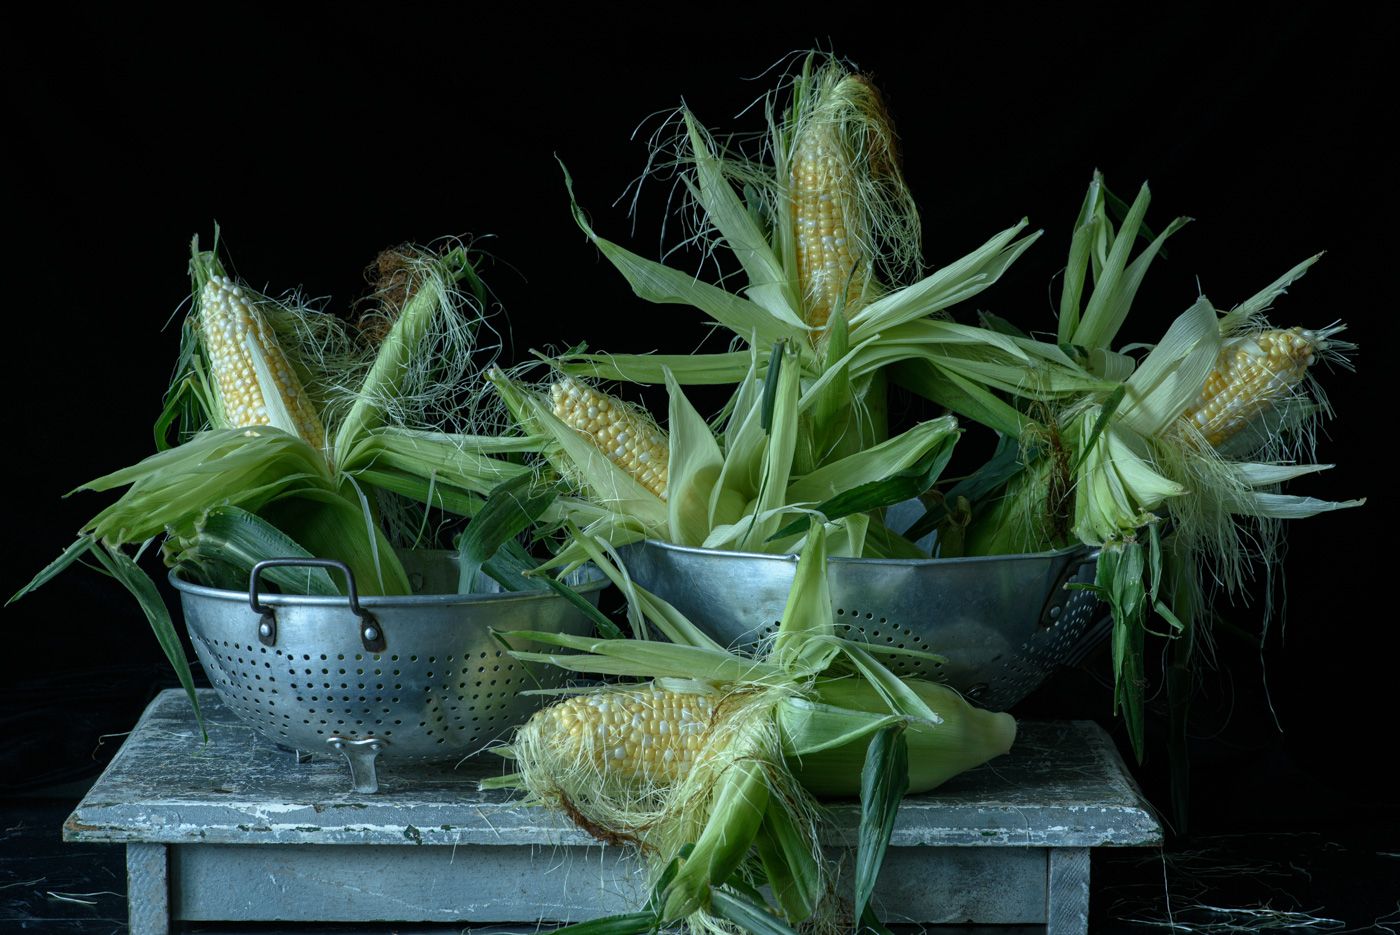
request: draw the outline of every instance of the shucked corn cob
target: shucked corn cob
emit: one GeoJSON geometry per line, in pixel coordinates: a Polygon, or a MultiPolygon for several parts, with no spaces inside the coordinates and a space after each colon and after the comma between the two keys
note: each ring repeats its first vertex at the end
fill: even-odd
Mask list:
{"type": "Polygon", "coordinates": [[[1318,352],[1327,346],[1325,333],[1295,327],[1287,330],[1273,329],[1234,338],[1226,341],[1199,397],[1184,414],[1212,446],[1218,446],[1230,439],[1267,408],[1287,398],[1302,379],[1318,352]]]}
{"type": "Polygon", "coordinates": [[[294,432],[316,449],[324,448],[324,430],[315,409],[266,321],[245,295],[243,288],[224,276],[212,275],[200,293],[200,328],[228,427],[236,428],[263,425],[274,425],[294,432]],[[284,409],[292,425],[280,425],[275,412],[279,408],[284,409]],[[266,397],[269,392],[278,393],[277,401],[266,397]]]}
{"type": "Polygon", "coordinates": [[[669,475],[669,445],[665,434],[646,416],[624,402],[565,376],[551,386],[551,396],[554,415],[587,438],[614,463],[662,500],[666,500],[669,475]]]}

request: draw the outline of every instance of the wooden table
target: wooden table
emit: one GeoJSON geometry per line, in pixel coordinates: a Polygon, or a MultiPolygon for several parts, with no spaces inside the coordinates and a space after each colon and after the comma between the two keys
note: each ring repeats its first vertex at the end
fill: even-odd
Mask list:
{"type": "MultiPolygon", "coordinates": [[[[201,745],[189,704],[179,691],[165,691],[151,704],[116,757],[64,825],[65,841],[124,843],[127,849],[131,935],[166,933],[183,921],[436,922],[462,925],[577,921],[636,908],[644,893],[641,879],[619,848],[603,846],[551,812],[515,805],[508,793],[477,791],[477,780],[502,768],[489,754],[458,766],[381,762],[379,794],[353,794],[345,761],[324,755],[300,763],[238,721],[208,690],[200,694],[211,742],[201,745]]],[[[1086,932],[1092,847],[1159,845],[1162,833],[1104,731],[1091,722],[1025,722],[1013,753],[950,781],[933,794],[909,797],[901,807],[876,895],[886,922],[1040,925],[1053,934],[1086,932]]],[[[831,804],[832,848],[853,845],[860,808],[855,801],[831,804]]]]}

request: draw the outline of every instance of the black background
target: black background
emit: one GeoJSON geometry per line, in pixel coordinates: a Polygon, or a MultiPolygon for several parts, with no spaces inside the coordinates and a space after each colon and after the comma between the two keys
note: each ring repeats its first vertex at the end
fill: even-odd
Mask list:
{"type": "MultiPolygon", "coordinates": [[[[1321,375],[1338,414],[1318,448],[1338,468],[1292,489],[1334,499],[1369,496],[1365,508],[1295,523],[1286,562],[1287,624],[1273,628],[1264,651],[1222,635],[1194,725],[1196,823],[1207,828],[1395,827],[1395,772],[1380,761],[1395,746],[1395,621],[1390,507],[1395,263],[1389,246],[1393,157],[1381,134],[1395,119],[1385,24],[1375,15],[1320,6],[1307,14],[1231,18],[1185,10],[943,12],[850,7],[802,14],[684,4],[629,10],[576,5],[569,12],[335,4],[280,8],[221,5],[156,12],[123,7],[42,10],[7,33],[6,472],[4,590],[10,594],[63,547],[106,498],[63,494],[88,478],[145,457],[179,339],[170,322],[188,293],[187,242],[219,222],[235,273],[274,292],[298,286],[343,311],[364,289],[363,269],[381,247],[453,234],[494,235],[489,280],[509,316],[511,360],[536,347],[581,342],[613,351],[690,350],[706,336],[697,311],[641,304],[573,224],[555,155],[567,163],[599,233],[654,256],[665,208],[663,187],[646,188],[634,226],[620,197],[646,164],[646,132],[683,99],[711,128],[756,130],[757,115],[739,113],[772,83],[760,73],[789,52],[821,44],[853,60],[882,86],[901,134],[907,175],[924,216],[924,254],[931,267],[950,261],[1025,215],[1047,233],[1001,282],[974,302],[1031,328],[1052,326],[1051,289],[1084,188],[1096,166],[1125,197],[1150,179],[1155,226],[1180,213],[1195,217],[1153,269],[1122,340],[1152,341],[1202,291],[1222,308],[1243,300],[1309,254],[1329,253],[1275,308],[1279,325],[1349,323],[1358,369],[1321,375]]],[[[91,572],[75,570],[4,612],[7,786],[30,789],[96,768],[98,733],[126,729],[166,670],[142,617],[123,591],[91,572]]],[[[1054,680],[1016,713],[1112,721],[1103,654],[1054,680]]],[[[1165,808],[1165,758],[1155,717],[1151,753],[1139,777],[1165,808]]],[[[1255,603],[1218,609],[1234,625],[1257,634],[1262,618],[1255,603]]]]}

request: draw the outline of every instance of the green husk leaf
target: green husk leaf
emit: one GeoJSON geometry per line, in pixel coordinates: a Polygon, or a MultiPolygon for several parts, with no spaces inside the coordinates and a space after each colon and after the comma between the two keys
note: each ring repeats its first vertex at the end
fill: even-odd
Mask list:
{"type": "Polygon", "coordinates": [[[544,435],[514,436],[497,439],[418,431],[388,427],[368,433],[358,441],[344,457],[341,467],[347,473],[356,475],[367,469],[384,470],[390,469],[485,496],[502,482],[532,472],[528,466],[489,456],[493,453],[506,454],[542,450],[549,442],[544,435]]]}
{"type": "Polygon", "coordinates": [[[41,587],[97,546],[95,537],[89,535],[79,536],[76,541],[61,552],[59,556],[38,572],[31,581],[9,598],[6,603],[7,606],[41,587]]]}
{"type": "Polygon", "coordinates": [[[793,671],[818,672],[830,662],[835,649],[812,638],[834,636],[834,612],[827,583],[826,536],[821,523],[809,519],[810,527],[806,544],[798,561],[773,646],[767,658],[780,667],[793,671]]]}
{"type": "Polygon", "coordinates": [[[770,357],[763,387],[761,408],[760,425],[764,433],[771,434],[772,430],[774,412],[783,360],[783,350],[785,343],[780,341],[776,344],[770,357]]]}
{"type": "Polygon", "coordinates": [[[690,403],[674,377],[668,371],[665,375],[669,399],[669,468],[667,508],[669,520],[670,542],[681,545],[696,546],[702,543],[710,531],[709,504],[723,467],[723,455],[708,425],[690,403]]]}
{"type": "Polygon", "coordinates": [[[977,294],[997,281],[1002,274],[1040,235],[1038,231],[1020,239],[1015,239],[1028,223],[1023,221],[995,236],[975,251],[910,286],[885,295],[861,309],[850,320],[852,343],[859,343],[870,334],[887,330],[898,325],[924,317],[977,294]]]}
{"type": "Polygon", "coordinates": [[[761,826],[770,798],[768,783],[763,761],[755,759],[742,759],[727,767],[714,790],[707,821],[690,855],[685,858],[664,895],[662,917],[667,920],[676,920],[690,915],[722,891],[712,888],[724,885],[746,857],[761,826]]]}
{"type": "Polygon", "coordinates": [[[1089,434],[1083,443],[1078,458],[1071,469],[1071,473],[1077,472],[1082,465],[1085,459],[1109,424],[1112,417],[1125,398],[1127,390],[1126,385],[1121,385],[1114,390],[1102,404],[1097,418],[1089,434]]]}
{"type": "MultiPolygon", "coordinates": [[[[168,437],[171,426],[178,422],[187,427],[192,421],[190,417],[191,403],[202,409],[205,405],[199,395],[195,376],[192,374],[177,382],[167,394],[163,409],[153,426],[153,435],[157,451],[164,451],[176,446],[171,444],[168,437]]],[[[192,351],[183,347],[181,358],[177,365],[177,372],[191,366],[186,361],[186,355],[192,351]]]]}
{"type": "Polygon", "coordinates": [[[570,586],[551,576],[542,576],[537,580],[542,580],[549,588],[557,593],[592,621],[600,636],[606,639],[623,639],[626,635],[607,616],[600,611],[594,603],[585,598],[570,586]]]}
{"type": "MultiPolygon", "coordinates": [[[[720,533],[725,538],[724,546],[742,549],[750,542],[761,543],[777,528],[781,512],[787,505],[787,491],[798,438],[800,378],[799,369],[794,358],[776,369],[775,385],[768,443],[762,450],[762,480],[749,518],[738,523],[744,529],[735,542],[733,536],[720,533]]],[[[707,548],[722,547],[713,534],[703,543],[707,548]]],[[[790,352],[778,353],[775,349],[774,358],[796,356],[790,352]]]]}
{"type": "Polygon", "coordinates": [[[704,648],[717,652],[725,652],[724,648],[696,627],[670,604],[634,584],[620,562],[616,564],[609,558],[617,554],[610,545],[580,531],[571,524],[566,524],[573,542],[609,579],[622,592],[627,602],[629,623],[637,638],[644,638],[646,631],[645,619],[651,621],[669,641],[678,645],[704,648]]]}
{"type": "Polygon", "coordinates": [[[1127,382],[1128,394],[1126,405],[1119,407],[1121,423],[1144,437],[1155,437],[1179,417],[1198,395],[1218,357],[1220,338],[1217,316],[1211,303],[1202,295],[1193,306],[1174,320],[1160,343],[1150,352],[1127,382]]]}
{"type": "Polygon", "coordinates": [[[809,413],[810,426],[808,443],[811,449],[806,462],[816,464],[836,440],[836,436],[845,428],[851,411],[853,395],[849,372],[844,360],[850,352],[849,332],[844,315],[838,314],[832,316],[827,328],[822,379],[810,387],[804,395],[803,404],[809,413]]]}
{"type": "MultiPolygon", "coordinates": [[[[950,430],[946,430],[933,449],[924,454],[917,463],[882,480],[868,482],[842,492],[814,508],[830,521],[855,513],[865,513],[916,498],[931,488],[951,457],[956,435],[950,430]]],[[[769,541],[783,538],[800,532],[804,521],[797,520],[770,536],[769,541]]],[[[868,454],[869,450],[852,458],[868,454]]]]}
{"type": "Polygon", "coordinates": [[[406,595],[412,592],[407,576],[393,549],[371,514],[366,517],[367,503],[355,495],[307,488],[269,503],[259,511],[262,516],[317,557],[334,558],[346,563],[355,575],[361,595],[406,595]]]}
{"type": "Polygon", "coordinates": [[[1072,588],[1093,590],[1109,604],[1113,616],[1112,655],[1115,677],[1114,707],[1123,717],[1136,758],[1141,762],[1145,752],[1143,651],[1145,640],[1146,587],[1144,581],[1144,558],[1142,546],[1135,542],[1116,542],[1105,546],[1098,557],[1095,582],[1091,585],[1068,585],[1072,588]]]}
{"type": "Polygon", "coordinates": [[[479,511],[486,499],[480,495],[436,480],[435,475],[431,474],[426,478],[416,474],[389,468],[382,469],[370,468],[358,470],[354,476],[363,484],[392,492],[424,504],[464,517],[472,517],[479,511]]]}
{"type": "Polygon", "coordinates": [[[897,723],[882,728],[874,734],[868,747],[861,777],[861,817],[855,871],[855,908],[857,916],[864,916],[874,889],[889,841],[901,799],[909,787],[908,760],[908,745],[904,734],[905,724],[897,723]]]}
{"type": "MultiPolygon", "coordinates": [[[[257,562],[273,558],[313,558],[312,553],[264,518],[238,507],[223,506],[210,509],[197,524],[191,541],[177,545],[179,554],[173,557],[180,561],[207,558],[224,563],[241,572],[245,579],[257,562]]],[[[309,595],[338,596],[344,593],[324,568],[300,567],[275,567],[264,570],[263,575],[285,593],[309,595]]]]}
{"type": "Polygon", "coordinates": [[[838,705],[821,703],[799,698],[789,698],[782,701],[778,707],[778,723],[782,733],[785,756],[795,759],[854,743],[889,725],[905,721],[904,716],[893,713],[872,713],[838,705]]]}
{"type": "Polygon", "coordinates": [[[735,925],[742,931],[755,935],[796,935],[795,931],[783,922],[763,909],[749,902],[721,890],[715,890],[711,896],[711,912],[735,925]]]}
{"type": "Polygon", "coordinates": [[[917,693],[873,656],[850,641],[842,640],[839,645],[841,650],[849,659],[861,676],[894,711],[903,715],[939,724],[943,720],[917,693]]]}
{"type": "Polygon", "coordinates": [[[1311,497],[1258,492],[1250,492],[1230,500],[1228,507],[1232,512],[1259,517],[1281,519],[1301,519],[1336,510],[1354,508],[1365,504],[1366,498],[1343,501],[1327,501],[1311,497]]]}
{"type": "Polygon", "coordinates": [[[600,379],[643,384],[662,384],[667,370],[683,385],[717,385],[739,383],[748,373],[751,355],[747,350],[723,353],[684,355],[575,354],[562,357],[557,365],[563,373],[600,379]]]}
{"type": "Polygon", "coordinates": [[[1309,474],[1329,470],[1335,466],[1331,464],[1283,464],[1244,462],[1229,462],[1229,468],[1242,484],[1251,487],[1267,486],[1282,483],[1309,474]]]}
{"type": "Polygon", "coordinates": [[[876,935],[893,935],[892,931],[881,922],[875,914],[873,906],[867,905],[865,912],[859,918],[859,930],[862,935],[866,932],[876,935]]]}
{"type": "Polygon", "coordinates": [[[755,842],[771,891],[789,922],[799,924],[811,917],[822,895],[821,871],[807,843],[797,831],[787,811],[779,804],[770,803],[755,842]]]}
{"type": "Polygon", "coordinates": [[[1220,325],[1223,332],[1227,333],[1242,327],[1253,317],[1261,314],[1270,307],[1274,300],[1286,292],[1288,286],[1302,277],[1312,265],[1323,256],[1321,252],[1306,259],[1292,268],[1264,289],[1234,308],[1221,319],[1220,325]]]}
{"type": "Polygon", "coordinates": [[[1101,176],[1096,170],[1076,222],[1064,277],[1060,303],[1057,341],[1061,344],[1069,344],[1080,323],[1081,303],[1085,278],[1089,265],[1092,245],[1103,223],[1103,190],[1101,176]]]}
{"type": "Polygon", "coordinates": [[[642,678],[661,677],[707,680],[714,682],[783,681],[786,676],[780,667],[761,661],[740,657],[723,650],[650,641],[601,639],[535,631],[509,631],[501,635],[507,639],[523,639],[576,651],[573,655],[541,654],[530,652],[520,652],[512,654],[533,661],[559,661],[554,663],[576,671],[635,676],[642,678]],[[541,655],[550,655],[548,660],[536,659],[541,655]]]}
{"type": "Polygon", "coordinates": [[[131,485],[118,501],[98,513],[81,531],[96,533],[99,538],[115,544],[143,541],[160,534],[168,527],[180,527],[213,504],[228,503],[255,510],[272,497],[303,488],[331,488],[323,457],[298,438],[269,427],[253,437],[238,429],[209,432],[183,445],[149,457],[139,463],[88,482],[80,490],[104,490],[131,485]]]}
{"type": "Polygon", "coordinates": [[[202,738],[207,742],[208,736],[198,703],[190,666],[169,613],[153,581],[132,559],[119,549],[101,545],[90,550],[109,574],[123,585],[136,599],[145,614],[158,642],[174,670],[191,703],[202,738]]]}
{"type": "Polygon", "coordinates": [[[467,251],[458,248],[445,256],[434,258],[420,269],[411,294],[396,317],[356,395],[353,404],[339,426],[331,449],[337,463],[343,463],[351,449],[365,433],[379,427],[384,418],[383,401],[396,397],[409,371],[411,358],[419,349],[434,319],[443,312],[448,303],[448,290],[462,278],[477,279],[467,251]]]}
{"type": "MultiPolygon", "coordinates": [[[[1149,245],[1123,272],[1121,278],[1116,281],[1106,303],[1104,317],[1101,323],[1101,343],[1089,345],[1091,352],[1105,349],[1112,341],[1130,311],[1131,305],[1152,261],[1160,250],[1166,239],[1190,222],[1190,218],[1181,217],[1176,219],[1159,235],[1149,245]]],[[[1095,294],[1090,303],[1091,308],[1105,286],[1101,283],[1095,288],[1095,294]]]]}
{"type": "MultiPolygon", "coordinates": [[[[898,436],[826,465],[792,481],[787,491],[790,502],[799,502],[829,499],[848,491],[918,469],[920,478],[926,474],[930,455],[942,453],[945,449],[949,455],[959,433],[955,418],[946,416],[920,423],[898,436]]],[[[827,513],[823,507],[818,507],[830,520],[844,514],[827,513]]]]}
{"type": "Polygon", "coordinates": [[[994,313],[985,310],[979,311],[978,316],[984,328],[999,334],[1029,339],[1029,335],[1010,321],[994,313]]]}
{"type": "Polygon", "coordinates": [[[960,497],[975,505],[1004,486],[1040,457],[1041,450],[1036,448],[1024,453],[1014,437],[1002,434],[992,457],[973,473],[948,489],[935,504],[927,508],[925,514],[904,533],[905,538],[917,541],[932,532],[950,516],[946,503],[956,503],[960,497]]]}
{"type": "MultiPolygon", "coordinates": [[[[1144,183],[1123,221],[1097,276],[1093,293],[1085,308],[1083,317],[1070,340],[1073,344],[1088,348],[1109,346],[1122,322],[1121,313],[1126,313],[1126,306],[1116,301],[1131,250],[1151,199],[1149,187],[1144,183]]],[[[1108,229],[1105,224],[1100,231],[1108,229]]]]}
{"type": "Polygon", "coordinates": [[[574,197],[571,177],[565,168],[564,176],[576,222],[593,243],[618,270],[640,298],[654,303],[691,305],[706,313],[718,323],[746,339],[756,335],[764,345],[805,331],[805,324],[775,316],[771,311],[754,302],[697,279],[691,275],[644,258],[596,235],[574,197]]]}
{"type": "Polygon", "coordinates": [[[535,571],[540,564],[517,540],[511,539],[503,543],[491,558],[484,562],[481,569],[484,574],[496,581],[507,591],[520,591],[543,590],[540,582],[548,580],[546,576],[536,577],[527,577],[527,573],[535,571]]]}
{"type": "Polygon", "coordinates": [[[908,360],[895,364],[889,372],[897,384],[958,414],[995,430],[1005,436],[1019,438],[1028,420],[1014,407],[1005,402],[983,386],[925,360],[908,360]]]}
{"type": "Polygon", "coordinates": [[[805,327],[797,310],[795,285],[770,247],[764,233],[725,177],[719,160],[713,153],[701,129],[688,110],[683,113],[695,166],[696,184],[692,189],[709,220],[721,234],[745,272],[753,300],[771,314],[795,328],[805,327]]]}
{"type": "Polygon", "coordinates": [[[559,493],[557,487],[538,485],[532,475],[524,474],[500,484],[492,490],[486,501],[457,542],[459,571],[458,593],[472,593],[475,589],[478,573],[484,564],[493,557],[505,542],[514,540],[516,536],[532,526],[559,493]]]}

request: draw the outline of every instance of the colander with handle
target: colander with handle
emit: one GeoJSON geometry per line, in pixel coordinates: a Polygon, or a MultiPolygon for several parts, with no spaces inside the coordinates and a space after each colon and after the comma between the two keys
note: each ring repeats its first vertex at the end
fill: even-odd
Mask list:
{"type": "MultiPolygon", "coordinates": [[[[527,719],[547,699],[520,690],[558,687],[566,673],[553,667],[529,666],[512,659],[492,631],[526,630],[587,635],[593,624],[582,612],[551,591],[462,594],[440,593],[456,585],[451,553],[422,551],[404,557],[416,593],[408,596],[360,598],[351,571],[343,563],[321,559],[276,559],[255,565],[247,592],[196,586],[172,573],[195,651],[221,701],[269,740],[302,753],[333,752],[346,756],[355,792],[377,791],[376,760],[453,760],[481,750],[527,719]],[[347,582],[345,597],[269,594],[261,589],[261,573],[275,565],[308,565],[340,570],[347,582]]],[[[589,567],[570,582],[593,602],[608,581],[589,567]]],[[[517,649],[543,648],[521,642],[517,649]]]]}

